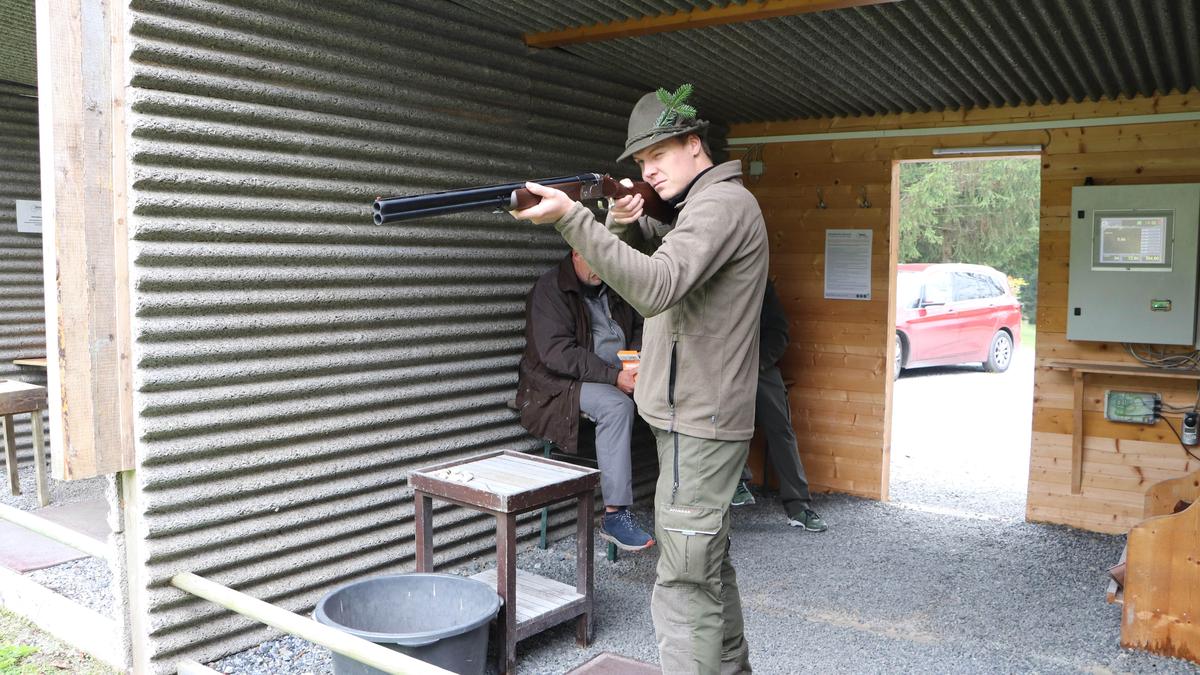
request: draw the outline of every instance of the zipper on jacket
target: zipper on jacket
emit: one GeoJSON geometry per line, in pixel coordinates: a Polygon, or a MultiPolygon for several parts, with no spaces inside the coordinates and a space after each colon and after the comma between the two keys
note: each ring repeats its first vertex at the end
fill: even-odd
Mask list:
{"type": "Polygon", "coordinates": [[[669,379],[668,398],[670,417],[669,432],[672,433],[674,450],[673,457],[673,484],[670,504],[674,504],[679,485],[679,442],[678,433],[675,427],[675,405],[674,394],[676,378],[676,354],[677,340],[673,339],[669,372],[669,379]]]}

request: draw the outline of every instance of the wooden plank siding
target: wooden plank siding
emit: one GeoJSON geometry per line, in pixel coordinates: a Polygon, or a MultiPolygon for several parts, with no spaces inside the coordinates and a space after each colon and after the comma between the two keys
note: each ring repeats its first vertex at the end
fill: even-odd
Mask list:
{"type": "MultiPolygon", "coordinates": [[[[1180,122],[926,136],[773,143],[762,147],[765,175],[746,180],[763,207],[770,238],[771,272],[791,321],[791,343],[783,364],[784,377],[792,380],[791,405],[803,461],[814,490],[844,492],[886,500],[890,441],[891,388],[889,362],[894,349],[891,292],[894,279],[898,214],[893,213],[894,170],[898,161],[932,159],[933,147],[1042,144],[1038,335],[1027,518],[1109,533],[1124,532],[1143,518],[1144,491],[1155,482],[1200,469],[1200,463],[1188,459],[1163,423],[1148,428],[1105,421],[1100,397],[1110,387],[1161,392],[1167,402],[1182,406],[1195,400],[1196,388],[1188,383],[1132,377],[1088,375],[1084,392],[1084,446],[1082,494],[1070,493],[1073,382],[1069,372],[1051,370],[1046,363],[1061,358],[1134,363],[1118,343],[1067,342],[1066,325],[1071,188],[1091,177],[1097,184],[1200,183],[1200,122],[1180,122]],[[868,302],[823,300],[824,230],[831,228],[869,228],[873,231],[872,300],[868,302]],[[859,206],[864,193],[870,206],[859,206]]],[[[899,115],[734,125],[728,136],[737,137],[993,124],[1200,111],[1200,92],[1108,101],[899,115]]]]}

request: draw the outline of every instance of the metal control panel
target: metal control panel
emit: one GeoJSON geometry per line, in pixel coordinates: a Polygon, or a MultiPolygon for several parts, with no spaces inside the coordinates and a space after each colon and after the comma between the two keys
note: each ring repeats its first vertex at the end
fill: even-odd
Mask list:
{"type": "Polygon", "coordinates": [[[1200,222],[1200,184],[1176,184],[1168,185],[1080,186],[1072,189],[1070,259],[1067,329],[1067,339],[1171,345],[1197,345],[1197,269],[1200,222]]]}

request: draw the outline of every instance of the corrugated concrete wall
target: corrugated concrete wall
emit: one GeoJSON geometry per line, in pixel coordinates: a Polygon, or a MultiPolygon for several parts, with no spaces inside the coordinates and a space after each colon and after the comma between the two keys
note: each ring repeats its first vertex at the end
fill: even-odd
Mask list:
{"type": "MultiPolygon", "coordinates": [[[[0,380],[19,380],[45,386],[45,370],[16,366],[11,362],[18,357],[44,355],[46,348],[41,235],[17,232],[15,200],[40,200],[38,128],[38,100],[34,88],[0,83],[0,165],[0,380]]],[[[21,462],[33,461],[29,415],[15,416],[18,456],[21,462]]]]}
{"type": "MultiPolygon", "coordinates": [[[[293,610],[306,611],[327,589],[360,576],[412,568],[412,501],[405,474],[416,467],[498,448],[533,448],[504,402],[513,395],[523,335],[523,297],[535,278],[566,251],[551,229],[516,223],[507,216],[476,212],[384,227],[371,224],[373,197],[592,170],[613,171],[629,108],[641,92],[610,81],[567,55],[529,52],[514,34],[503,34],[444,3],[337,2],[137,0],[132,4],[131,179],[138,482],[144,518],[144,582],[149,588],[150,655],[163,672],[180,653],[206,659],[249,646],[269,633],[167,586],[171,575],[189,570],[293,610]]],[[[494,542],[491,523],[456,508],[436,515],[438,562],[489,553],[494,542]]]]}
{"type": "Polygon", "coordinates": [[[37,85],[35,37],[35,19],[34,2],[30,0],[4,0],[0,5],[0,80],[7,84],[18,84],[32,86],[37,85]]]}

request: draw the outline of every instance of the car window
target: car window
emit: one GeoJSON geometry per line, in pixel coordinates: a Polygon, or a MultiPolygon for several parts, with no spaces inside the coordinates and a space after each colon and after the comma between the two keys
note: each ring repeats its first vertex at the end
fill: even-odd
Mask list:
{"type": "Polygon", "coordinates": [[[942,273],[932,273],[927,275],[923,293],[923,304],[943,304],[951,302],[952,298],[952,292],[950,279],[949,275],[942,273]]]}
{"type": "Polygon", "coordinates": [[[989,298],[998,295],[996,286],[993,280],[986,275],[975,272],[954,272],[954,300],[961,301],[989,298]]]}
{"type": "Polygon", "coordinates": [[[991,283],[994,289],[993,293],[990,297],[1002,297],[1007,295],[1007,281],[998,276],[989,276],[988,279],[991,283]]]}
{"type": "Polygon", "coordinates": [[[916,308],[920,299],[922,275],[918,273],[908,272],[899,272],[897,275],[897,308],[916,308]]]}

